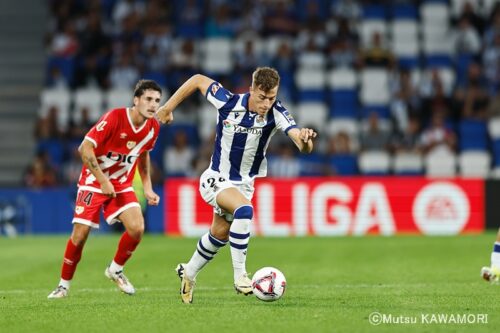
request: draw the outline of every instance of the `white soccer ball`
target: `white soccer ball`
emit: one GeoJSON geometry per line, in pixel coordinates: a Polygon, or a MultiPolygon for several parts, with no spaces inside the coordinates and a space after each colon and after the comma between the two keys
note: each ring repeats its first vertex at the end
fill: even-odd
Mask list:
{"type": "Polygon", "coordinates": [[[279,270],[273,267],[265,267],[260,269],[253,275],[252,282],[253,294],[259,299],[263,301],[271,302],[280,299],[283,295],[285,291],[286,287],[286,280],[284,274],[279,270]]]}

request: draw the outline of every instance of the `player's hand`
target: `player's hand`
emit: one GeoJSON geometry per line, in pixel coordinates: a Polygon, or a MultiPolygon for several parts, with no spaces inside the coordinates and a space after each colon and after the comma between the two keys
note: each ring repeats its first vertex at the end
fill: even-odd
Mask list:
{"type": "Polygon", "coordinates": [[[147,200],[148,205],[158,206],[156,205],[158,205],[160,201],[160,197],[153,191],[152,190],[146,191],[145,189],[144,193],[145,197],[147,200]]]}
{"type": "Polygon", "coordinates": [[[302,128],[300,131],[299,138],[305,143],[306,143],[315,138],[316,138],[317,134],[314,130],[307,128],[302,128]]]}
{"type": "Polygon", "coordinates": [[[172,110],[166,106],[166,104],[161,107],[160,107],[156,113],[156,116],[159,121],[164,124],[170,124],[173,120],[173,110],[172,110]]]}
{"type": "Polygon", "coordinates": [[[110,181],[108,180],[101,184],[101,190],[103,194],[111,198],[115,198],[116,197],[116,193],[114,187],[110,181]]]}

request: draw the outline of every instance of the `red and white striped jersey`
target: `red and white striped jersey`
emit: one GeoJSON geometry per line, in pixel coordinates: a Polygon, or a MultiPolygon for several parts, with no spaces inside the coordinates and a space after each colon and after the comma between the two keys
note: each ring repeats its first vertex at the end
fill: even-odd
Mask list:
{"type": "MultiPolygon", "coordinates": [[[[86,135],[84,140],[92,142],[94,146],[94,151],[100,167],[105,175],[109,178],[114,187],[115,192],[120,192],[133,191],[132,184],[138,157],[142,152],[152,150],[159,134],[160,124],[155,118],[149,119],[140,127],[136,128],[133,124],[130,114],[131,110],[127,108],[118,108],[110,111],[103,115],[99,120],[86,135]]],[[[78,185],[79,189],[84,189],[96,192],[101,192],[99,183],[89,169],[84,164],[80,177],[78,185]]]]}

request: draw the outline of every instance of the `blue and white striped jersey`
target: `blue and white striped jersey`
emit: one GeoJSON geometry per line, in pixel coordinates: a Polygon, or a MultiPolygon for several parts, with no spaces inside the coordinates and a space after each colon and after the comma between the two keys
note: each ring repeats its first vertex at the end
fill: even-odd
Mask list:
{"type": "Polygon", "coordinates": [[[278,129],[284,131],[286,135],[290,129],[298,126],[289,112],[280,101],[276,101],[269,112],[263,117],[254,112],[249,111],[248,106],[249,93],[245,94],[233,94],[217,82],[213,82],[207,90],[206,97],[218,110],[218,115],[215,144],[210,166],[212,170],[217,171],[234,183],[249,183],[256,177],[265,177],[267,172],[266,150],[272,137],[278,129]]]}

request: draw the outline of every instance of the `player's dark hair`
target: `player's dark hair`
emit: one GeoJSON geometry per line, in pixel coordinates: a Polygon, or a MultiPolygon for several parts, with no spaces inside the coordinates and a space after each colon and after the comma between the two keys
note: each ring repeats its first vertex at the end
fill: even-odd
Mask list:
{"type": "Polygon", "coordinates": [[[161,94],[162,94],[162,90],[161,88],[155,81],[151,80],[140,80],[136,85],[134,92],[134,97],[141,97],[147,89],[148,90],[153,90],[157,91],[161,94]]]}
{"type": "Polygon", "coordinates": [[[280,82],[280,77],[276,69],[269,67],[258,67],[253,73],[252,78],[253,86],[259,88],[265,92],[267,92],[274,88],[278,86],[280,82]]]}

